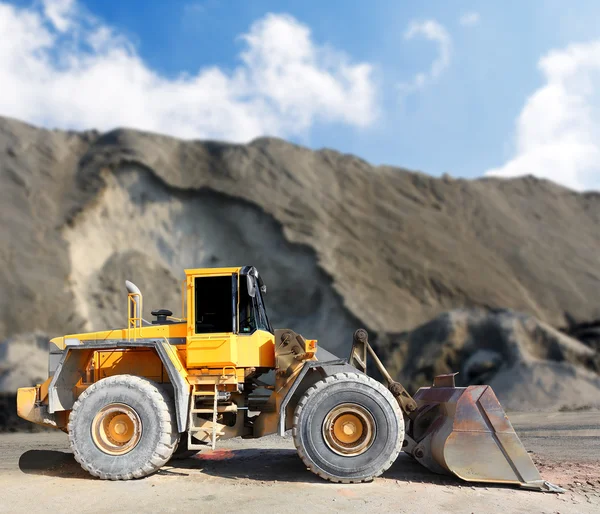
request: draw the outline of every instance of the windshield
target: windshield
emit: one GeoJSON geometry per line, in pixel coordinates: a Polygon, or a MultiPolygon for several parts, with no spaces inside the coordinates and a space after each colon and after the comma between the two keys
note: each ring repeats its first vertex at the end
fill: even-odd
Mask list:
{"type": "Polygon", "coordinates": [[[256,278],[252,276],[250,277],[252,288],[254,292],[254,297],[250,296],[246,277],[244,275],[240,281],[239,298],[239,333],[251,333],[258,329],[273,332],[267,317],[263,298],[259,287],[257,287],[256,278]]]}
{"type": "Polygon", "coordinates": [[[255,298],[258,304],[259,320],[259,328],[273,333],[273,330],[268,319],[266,312],[266,308],[262,294],[260,288],[256,287],[256,294],[255,298]]]}

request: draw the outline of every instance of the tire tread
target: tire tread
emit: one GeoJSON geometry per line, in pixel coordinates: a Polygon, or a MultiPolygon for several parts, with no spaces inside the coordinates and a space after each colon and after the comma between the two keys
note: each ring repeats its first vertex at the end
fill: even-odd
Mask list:
{"type": "Polygon", "coordinates": [[[115,375],[95,382],[83,392],[75,402],[69,417],[68,430],[69,444],[76,460],[82,468],[94,476],[104,480],[128,480],[147,476],[155,472],[167,463],[176,448],[179,436],[174,423],[174,416],[169,407],[170,399],[166,391],[157,383],[147,379],[131,375],[115,375]],[[80,452],[74,435],[73,424],[79,409],[92,392],[114,385],[125,386],[143,392],[154,405],[158,406],[161,432],[159,444],[148,461],[137,469],[128,473],[107,473],[95,468],[92,463],[80,452]]]}
{"type": "Polygon", "coordinates": [[[300,443],[299,423],[299,419],[303,409],[315,394],[332,383],[345,381],[350,382],[357,382],[365,384],[375,388],[385,397],[394,408],[397,418],[403,422],[403,416],[398,403],[389,390],[379,382],[368,376],[361,373],[341,372],[326,377],[308,388],[299,401],[294,412],[292,433],[295,446],[301,459],[308,469],[317,475],[326,480],[336,483],[352,483],[369,482],[386,471],[395,461],[402,448],[403,441],[403,437],[398,437],[397,443],[390,457],[379,470],[366,477],[361,479],[343,478],[334,476],[320,469],[309,457],[300,443]]]}

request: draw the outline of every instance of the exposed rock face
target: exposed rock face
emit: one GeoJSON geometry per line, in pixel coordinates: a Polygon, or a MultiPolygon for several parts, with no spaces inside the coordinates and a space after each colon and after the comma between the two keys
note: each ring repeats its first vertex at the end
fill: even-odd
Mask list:
{"type": "Polygon", "coordinates": [[[17,417],[16,412],[16,397],[15,392],[18,387],[31,386],[43,382],[48,376],[48,335],[41,333],[27,333],[15,335],[0,343],[0,431],[17,429],[22,430],[35,430],[33,425],[17,417]]]}
{"type": "Polygon", "coordinates": [[[532,410],[575,409],[583,407],[600,408],[600,354],[593,349],[530,316],[509,311],[502,311],[493,313],[475,310],[456,310],[444,314],[410,332],[390,336],[387,345],[390,350],[387,359],[389,370],[413,391],[422,386],[431,385],[434,375],[459,371],[456,377],[457,385],[490,384],[505,408],[515,410],[532,410]]]}
{"type": "Polygon", "coordinates": [[[46,334],[38,333],[31,333],[27,334],[18,334],[9,338],[0,345],[0,392],[13,392],[19,387],[29,386],[44,382],[48,377],[48,344],[49,338],[46,334]]]}
{"type": "MultiPolygon", "coordinates": [[[[125,278],[135,281],[144,294],[145,317],[154,308],[180,309],[179,284],[185,267],[255,264],[269,286],[267,304],[273,325],[295,329],[342,356],[348,355],[353,330],[361,325],[379,334],[379,346],[386,351],[385,335],[407,330],[456,307],[509,308],[531,314],[545,323],[562,326],[566,310],[579,320],[600,317],[600,306],[595,300],[600,284],[600,194],[578,194],[552,183],[529,177],[510,181],[437,179],[398,168],[374,167],[355,157],[328,150],[313,151],[276,139],[258,139],[247,145],[186,141],[128,130],[78,133],[45,130],[0,117],[0,342],[18,334],[41,332],[51,336],[124,325],[126,313],[125,278]]],[[[413,384],[419,382],[396,354],[390,357],[413,384]]],[[[484,353],[474,360],[475,370],[484,361],[495,362],[496,354],[484,353]]],[[[498,352],[492,343],[481,346],[481,351],[498,352]]],[[[20,375],[26,385],[35,377],[20,375]]],[[[437,361],[431,346],[431,367],[437,361]]]]}
{"type": "Polygon", "coordinates": [[[568,325],[569,326],[559,329],[564,333],[579,340],[588,346],[594,349],[598,352],[600,352],[600,319],[582,322],[578,322],[571,317],[570,315],[566,314],[568,325]]]}

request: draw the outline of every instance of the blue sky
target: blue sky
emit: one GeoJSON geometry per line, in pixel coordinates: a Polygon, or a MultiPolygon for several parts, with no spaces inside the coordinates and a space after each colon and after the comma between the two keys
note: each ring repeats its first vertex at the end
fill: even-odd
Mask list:
{"type": "MultiPolygon", "coordinates": [[[[255,123],[251,117],[263,116],[256,105],[273,102],[270,92],[249,93],[254,103],[243,123],[247,131],[228,131],[227,122],[215,129],[214,125],[190,128],[182,134],[158,116],[151,120],[149,116],[111,117],[106,107],[94,117],[85,112],[90,98],[75,99],[74,112],[84,113],[65,118],[49,104],[58,105],[77,95],[48,95],[35,112],[0,103],[0,114],[12,115],[39,124],[70,128],[108,128],[114,122],[181,136],[242,140],[264,131],[315,148],[330,147],[359,156],[375,164],[391,164],[438,175],[447,172],[455,176],[476,177],[494,169],[497,175],[509,177],[527,172],[555,180],[575,189],[597,189],[600,185],[600,152],[594,137],[598,135],[598,97],[581,85],[588,82],[600,86],[595,60],[600,33],[600,2],[544,0],[488,2],[478,1],[310,1],[229,0],[171,1],[46,0],[37,2],[0,0],[5,16],[23,20],[27,14],[36,14],[54,42],[45,46],[51,55],[43,73],[47,77],[61,75],[60,88],[83,89],[63,73],[71,60],[78,59],[77,71],[82,71],[91,59],[116,53],[109,49],[81,50],[82,59],[65,48],[84,30],[91,32],[103,27],[110,30],[111,44],[114,39],[147,70],[166,83],[194,76],[211,67],[232,78],[243,65],[241,54],[249,47],[242,34],[252,34],[251,27],[271,14],[309,32],[310,44],[323,56],[341,56],[352,66],[368,65],[368,98],[363,105],[359,91],[340,91],[328,116],[319,116],[328,106],[310,96],[306,119],[297,113],[290,117],[280,103],[294,101],[292,111],[305,109],[300,100],[277,97],[278,108],[268,111],[273,123],[255,123]],[[558,52],[545,75],[538,63],[553,50],[558,52]],[[574,63],[575,72],[554,71],[568,57],[574,63]],[[446,44],[447,57],[435,73],[430,70],[446,44]],[[423,24],[430,23],[445,39],[428,36],[423,24]],[[51,13],[59,13],[69,24],[62,28],[51,13]],[[422,85],[413,86],[418,73],[426,74],[422,85]],[[515,125],[526,110],[527,118],[520,129],[515,125]],[[405,37],[411,26],[421,27],[410,37],[405,37]],[[581,50],[569,51],[572,44],[581,44],[581,50]],[[471,23],[460,22],[468,14],[471,23]],[[556,107],[550,121],[545,117],[556,107]]],[[[341,69],[318,62],[343,84],[341,69]]],[[[239,104],[225,106],[234,128],[240,124],[230,110],[239,104]]],[[[270,57],[261,39],[260,62],[270,57]]],[[[271,68],[261,65],[254,82],[271,68]]],[[[180,96],[191,95],[189,83],[180,96]]],[[[16,74],[6,65],[5,77],[16,74]]],[[[0,80],[3,75],[0,42],[0,80]]],[[[266,29],[257,37],[271,37],[266,29]]],[[[23,23],[22,31],[36,29],[23,23]]],[[[236,102],[245,102],[237,91],[236,102]]],[[[24,89],[14,86],[14,95],[24,89]]],[[[39,63],[29,66],[35,72],[39,63]]]]}

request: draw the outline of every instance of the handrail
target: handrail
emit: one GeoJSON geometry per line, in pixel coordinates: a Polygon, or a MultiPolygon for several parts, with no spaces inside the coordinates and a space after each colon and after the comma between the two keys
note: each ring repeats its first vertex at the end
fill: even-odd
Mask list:
{"type": "Polygon", "coordinates": [[[187,276],[186,279],[182,280],[181,287],[181,304],[182,310],[181,319],[183,320],[187,319],[187,316],[185,310],[186,291],[187,280],[187,276]]]}
{"type": "Polygon", "coordinates": [[[235,366],[227,365],[225,366],[224,366],[222,370],[222,374],[221,378],[225,378],[227,376],[226,371],[228,369],[232,369],[233,371],[233,373],[228,376],[236,376],[237,372],[237,370],[235,366]]]}
{"type": "Polygon", "coordinates": [[[142,313],[142,295],[139,293],[128,293],[128,332],[127,337],[130,342],[132,338],[132,327],[133,329],[133,341],[137,340],[138,335],[141,335],[141,328],[143,324],[142,313]],[[139,316],[134,315],[139,312],[139,316]],[[133,312],[134,316],[131,315],[133,312]]]}

